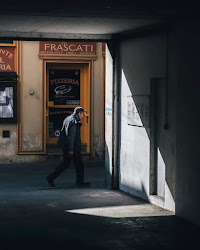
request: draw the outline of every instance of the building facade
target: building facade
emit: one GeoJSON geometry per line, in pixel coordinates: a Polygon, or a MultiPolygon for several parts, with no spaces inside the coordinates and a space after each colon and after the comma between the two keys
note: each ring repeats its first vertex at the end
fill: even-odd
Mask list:
{"type": "Polygon", "coordinates": [[[48,155],[48,150],[51,146],[55,146],[59,135],[63,120],[67,115],[71,114],[76,106],[82,106],[86,112],[83,122],[81,137],[87,159],[92,158],[102,158],[104,150],[104,84],[105,47],[103,43],[79,42],[16,41],[9,43],[0,44],[0,73],[1,77],[0,102],[0,133],[1,147],[0,158],[3,163],[15,162],[28,162],[41,160],[45,160],[48,155]],[[8,88],[5,84],[9,82],[15,81],[16,88],[8,94],[8,88]],[[16,75],[16,79],[13,79],[12,73],[16,75]],[[17,119],[10,119],[14,117],[15,115],[17,119]]]}

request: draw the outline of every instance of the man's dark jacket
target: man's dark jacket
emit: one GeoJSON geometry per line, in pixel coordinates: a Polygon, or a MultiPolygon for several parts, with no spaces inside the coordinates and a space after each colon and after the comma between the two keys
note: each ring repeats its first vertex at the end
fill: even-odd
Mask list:
{"type": "Polygon", "coordinates": [[[82,124],[80,122],[75,114],[73,114],[69,116],[64,120],[63,125],[60,136],[58,140],[57,145],[62,148],[67,148],[68,151],[81,151],[81,142],[80,129],[82,124]]]}

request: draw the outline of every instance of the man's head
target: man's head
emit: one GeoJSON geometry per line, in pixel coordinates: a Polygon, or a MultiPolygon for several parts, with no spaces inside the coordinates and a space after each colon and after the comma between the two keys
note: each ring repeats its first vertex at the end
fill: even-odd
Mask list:
{"type": "Polygon", "coordinates": [[[81,107],[76,107],[74,110],[74,114],[80,119],[82,119],[84,116],[84,112],[85,112],[83,108],[81,107]]]}

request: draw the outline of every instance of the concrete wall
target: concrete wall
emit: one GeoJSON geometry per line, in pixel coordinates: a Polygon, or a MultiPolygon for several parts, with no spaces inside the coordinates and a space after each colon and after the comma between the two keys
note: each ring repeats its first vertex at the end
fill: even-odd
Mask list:
{"type": "Polygon", "coordinates": [[[199,47],[200,41],[199,32],[200,26],[198,22],[183,22],[173,26],[168,33],[168,39],[162,33],[152,36],[134,39],[122,42],[121,47],[121,68],[122,72],[121,93],[121,126],[120,157],[120,189],[170,210],[175,211],[176,215],[200,225],[199,209],[200,203],[200,197],[199,193],[200,187],[199,175],[200,177],[199,158],[200,147],[199,142],[200,134],[199,103],[200,83],[199,65],[200,51],[199,47]],[[150,78],[161,78],[167,81],[167,118],[168,128],[163,132],[164,137],[160,152],[165,166],[165,191],[164,200],[160,199],[155,195],[151,195],[150,166],[150,152],[149,141],[152,129],[131,126],[127,124],[127,99],[134,99],[136,95],[141,95],[148,96],[150,93],[150,78]]]}
{"type": "MultiPolygon", "coordinates": [[[[165,33],[158,33],[160,34],[125,41],[121,43],[121,72],[122,76],[121,89],[121,122],[120,157],[120,189],[131,194],[142,198],[173,211],[175,210],[174,202],[175,194],[175,184],[174,180],[175,172],[175,134],[174,130],[175,122],[175,114],[172,110],[172,105],[174,108],[175,97],[173,93],[174,89],[171,85],[171,83],[168,83],[168,97],[170,101],[168,108],[169,114],[169,121],[170,125],[169,130],[165,132],[166,139],[162,146],[161,155],[163,161],[166,169],[165,194],[164,201],[158,197],[151,194],[150,189],[151,185],[150,178],[150,143],[151,129],[149,126],[141,127],[128,125],[128,102],[134,102],[142,96],[147,100],[151,98],[150,94],[150,83],[152,78],[166,78],[166,38],[165,33]]],[[[158,129],[163,130],[163,126],[158,129]]]]}
{"type": "Polygon", "coordinates": [[[106,184],[108,188],[111,188],[112,184],[112,175],[113,155],[113,136],[112,138],[113,132],[113,109],[112,111],[113,105],[113,59],[110,51],[107,45],[106,48],[106,59],[105,66],[106,64],[105,71],[105,157],[106,177],[106,184]]]}
{"type": "Polygon", "coordinates": [[[182,217],[200,225],[199,207],[200,205],[200,169],[199,165],[200,145],[199,141],[200,135],[200,120],[199,116],[200,112],[200,106],[199,102],[200,98],[200,80],[199,65],[200,51],[199,47],[200,45],[200,38],[199,34],[200,26],[198,22],[186,23],[177,27],[174,32],[176,37],[176,54],[179,60],[177,70],[178,74],[177,99],[177,157],[176,180],[176,214],[182,217]]]}

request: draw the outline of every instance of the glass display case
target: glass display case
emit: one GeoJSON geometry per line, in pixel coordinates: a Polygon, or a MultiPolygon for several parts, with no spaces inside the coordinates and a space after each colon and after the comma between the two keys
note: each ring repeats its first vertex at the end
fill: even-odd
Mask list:
{"type": "Polygon", "coordinates": [[[17,122],[17,76],[16,72],[0,72],[0,122],[6,122],[8,123],[13,122],[17,122]]]}

